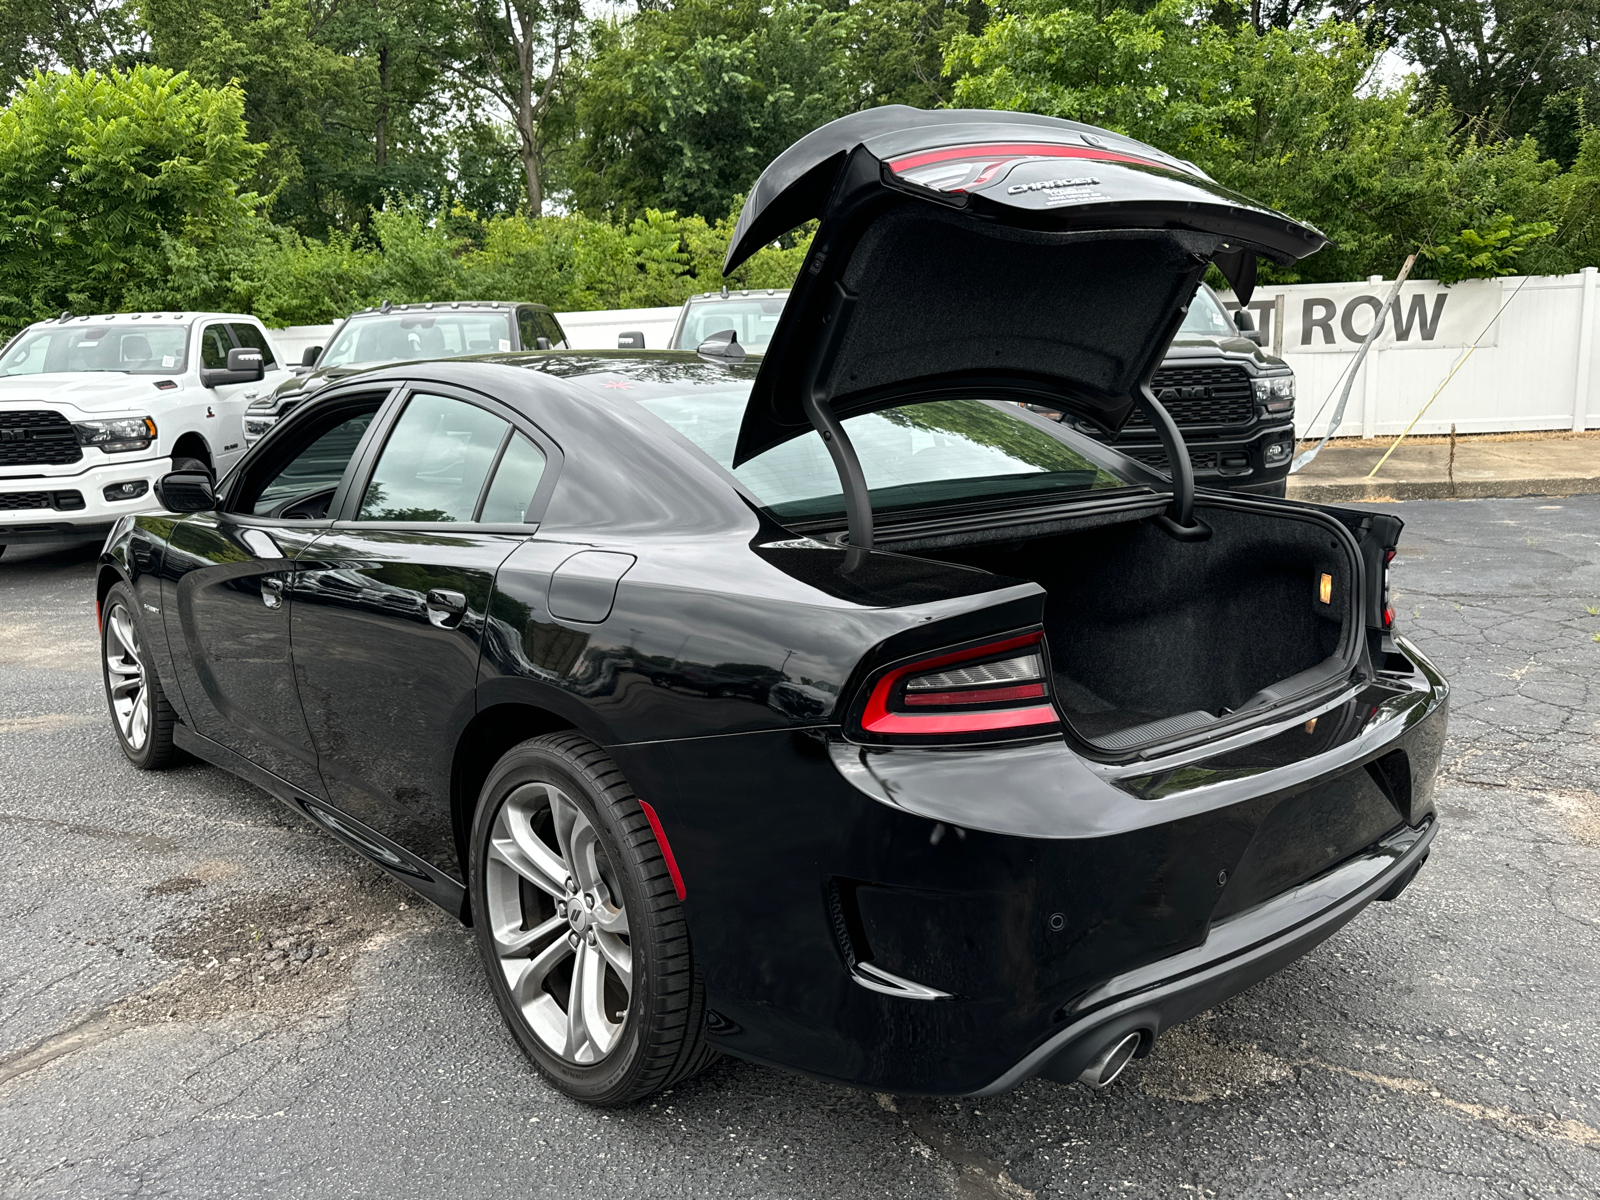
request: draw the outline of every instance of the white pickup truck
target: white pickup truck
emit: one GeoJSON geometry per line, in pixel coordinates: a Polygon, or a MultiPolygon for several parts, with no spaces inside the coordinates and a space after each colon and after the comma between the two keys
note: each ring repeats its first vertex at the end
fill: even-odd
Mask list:
{"type": "Polygon", "coordinates": [[[289,376],[259,320],[239,314],[158,312],[62,317],[28,326],[0,351],[0,553],[7,544],[73,540],[101,535],[123,514],[161,510],[152,487],[176,459],[197,459],[219,477],[245,452],[242,417],[251,400],[289,376]]]}

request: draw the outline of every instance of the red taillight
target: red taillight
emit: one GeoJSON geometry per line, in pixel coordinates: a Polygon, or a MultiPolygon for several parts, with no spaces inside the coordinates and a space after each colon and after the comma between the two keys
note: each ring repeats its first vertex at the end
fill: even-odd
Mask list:
{"type": "Polygon", "coordinates": [[[1394,620],[1394,611],[1392,607],[1386,606],[1383,611],[1384,629],[1392,629],[1394,620]]]}
{"type": "Polygon", "coordinates": [[[1042,632],[1034,632],[912,662],[889,670],[874,682],[861,716],[861,729],[872,735],[948,737],[954,735],[1025,729],[1059,724],[1059,717],[1049,698],[1042,632]]]}

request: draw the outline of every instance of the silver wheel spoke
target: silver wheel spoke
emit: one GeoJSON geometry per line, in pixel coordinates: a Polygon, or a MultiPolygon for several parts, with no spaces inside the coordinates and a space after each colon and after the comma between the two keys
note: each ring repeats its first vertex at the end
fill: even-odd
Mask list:
{"type": "Polygon", "coordinates": [[[597,948],[599,952],[631,996],[632,984],[632,960],[631,947],[616,936],[601,931],[597,938],[597,948]]]}
{"type": "Polygon", "coordinates": [[[513,997],[518,1006],[526,1008],[544,996],[542,986],[552,970],[574,952],[564,936],[553,942],[540,953],[530,959],[503,960],[513,997]]]}
{"type": "Polygon", "coordinates": [[[609,934],[619,936],[626,936],[630,933],[627,915],[624,908],[614,906],[607,898],[595,908],[595,923],[599,929],[609,934]]]}
{"type": "Polygon", "coordinates": [[[546,941],[553,936],[558,936],[564,941],[568,925],[565,919],[557,915],[530,929],[524,930],[514,925],[509,927],[497,925],[493,926],[491,931],[498,951],[503,958],[522,954],[532,946],[546,941]]]}
{"type": "Polygon", "coordinates": [[[615,900],[604,878],[612,869],[595,827],[572,798],[550,783],[532,781],[515,789],[497,812],[487,847],[486,898],[489,933],[512,999],[531,1031],[549,1050],[575,1065],[598,1062],[619,1045],[632,995],[633,962],[627,912],[615,900]],[[543,894],[535,898],[523,881],[543,894]],[[622,1018],[614,1023],[609,1014],[617,1010],[622,1018]]]}

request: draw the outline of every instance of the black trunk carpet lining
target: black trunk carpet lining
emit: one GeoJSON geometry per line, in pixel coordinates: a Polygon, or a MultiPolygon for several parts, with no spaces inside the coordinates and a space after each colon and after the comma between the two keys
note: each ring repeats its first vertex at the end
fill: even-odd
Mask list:
{"type": "Polygon", "coordinates": [[[1058,700],[1076,730],[1093,742],[1134,725],[1237,709],[1263,689],[1318,665],[1337,652],[1351,584],[1351,567],[1342,544],[1333,532],[1312,522],[1201,505],[1196,512],[1214,532],[1203,542],[1178,542],[1147,520],[1032,541],[1006,550],[980,547],[939,556],[1002,574],[1037,581],[1049,591],[1045,623],[1058,700]],[[1331,604],[1320,604],[1317,585],[1323,572],[1332,576],[1331,604]]]}

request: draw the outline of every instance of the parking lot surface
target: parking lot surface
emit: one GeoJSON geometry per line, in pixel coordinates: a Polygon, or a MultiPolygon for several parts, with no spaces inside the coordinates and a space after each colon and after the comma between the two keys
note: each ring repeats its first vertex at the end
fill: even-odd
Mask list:
{"type": "Polygon", "coordinates": [[[982,1102],[896,1099],[835,1087],[731,1060],[657,1100],[608,1114],[586,1109],[543,1087],[499,1023],[467,931],[322,835],[265,794],[205,764],[142,775],[119,755],[102,698],[91,597],[95,548],[8,550],[0,577],[0,1196],[899,1197],[1359,1197],[1595,1196],[1600,1185],[1600,497],[1395,504],[1408,525],[1393,572],[1399,623],[1452,678],[1452,726],[1439,795],[1443,827],[1428,867],[1397,903],[1375,905],[1301,962],[1166,1036],[1106,1093],[1036,1081],[982,1102]]]}

